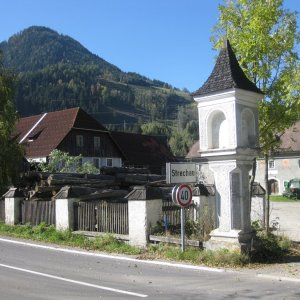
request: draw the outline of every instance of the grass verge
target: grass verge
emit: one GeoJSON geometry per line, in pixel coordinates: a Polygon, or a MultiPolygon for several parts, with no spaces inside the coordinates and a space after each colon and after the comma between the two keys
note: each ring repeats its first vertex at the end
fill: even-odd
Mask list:
{"type": "Polygon", "coordinates": [[[26,225],[21,225],[13,226],[2,224],[0,224],[0,234],[7,236],[21,238],[67,246],[76,247],[88,250],[96,250],[108,252],[137,255],[137,254],[141,254],[142,250],[119,241],[111,235],[107,235],[90,239],[84,236],[85,235],[74,234],[70,231],[57,231],[53,225],[48,226],[44,223],[40,223],[42,224],[36,226],[26,225]]]}
{"type": "Polygon", "coordinates": [[[297,200],[289,198],[285,196],[280,195],[276,196],[272,196],[271,194],[270,199],[270,201],[275,202],[294,202],[294,203],[298,201],[299,201],[300,204],[300,200],[297,200]]]}
{"type": "Polygon", "coordinates": [[[13,226],[0,224],[0,235],[21,238],[67,246],[76,247],[88,250],[93,250],[102,251],[110,253],[118,253],[132,255],[140,259],[160,259],[184,262],[199,265],[204,265],[214,267],[238,267],[251,266],[251,264],[282,261],[285,254],[289,253],[292,246],[291,242],[274,235],[265,235],[261,233],[258,234],[257,250],[250,254],[242,254],[238,251],[231,251],[223,249],[216,251],[202,250],[194,248],[187,248],[183,253],[179,247],[163,244],[149,245],[146,249],[142,249],[131,246],[123,242],[117,240],[111,235],[107,235],[91,239],[82,235],[74,234],[70,231],[57,231],[53,225],[49,226],[43,223],[37,226],[26,225],[18,226],[13,226]]]}

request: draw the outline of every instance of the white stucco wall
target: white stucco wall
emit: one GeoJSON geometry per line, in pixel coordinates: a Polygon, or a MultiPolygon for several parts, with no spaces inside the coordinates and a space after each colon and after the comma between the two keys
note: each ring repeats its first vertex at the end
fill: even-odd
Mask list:
{"type": "Polygon", "coordinates": [[[162,219],[162,199],[156,199],[154,200],[132,200],[128,201],[129,226],[129,244],[140,247],[144,247],[147,245],[150,226],[155,226],[157,222],[162,219]]]}
{"type": "Polygon", "coordinates": [[[252,197],[251,206],[251,222],[253,222],[258,221],[261,226],[263,224],[264,216],[264,209],[265,207],[264,202],[264,198],[262,197],[252,197]]]}
{"type": "Polygon", "coordinates": [[[258,145],[258,118],[257,101],[263,97],[259,94],[248,91],[237,89],[213,95],[199,97],[195,97],[194,100],[198,102],[199,129],[200,151],[203,152],[214,149],[221,149],[226,148],[230,149],[238,147],[254,147],[258,145]]]}
{"type": "MultiPolygon", "coordinates": [[[[284,186],[284,182],[290,180],[294,178],[300,178],[300,169],[299,164],[300,156],[294,156],[296,157],[269,158],[274,160],[275,163],[274,168],[268,170],[269,180],[273,179],[278,182],[278,194],[282,194],[285,190],[284,186]]],[[[264,160],[258,158],[257,162],[256,181],[258,182],[265,188],[264,180],[265,164],[264,160]]]]}
{"type": "Polygon", "coordinates": [[[17,197],[19,198],[5,198],[5,224],[11,225],[15,225],[19,223],[20,221],[21,212],[20,209],[20,202],[23,198],[17,197]]]}
{"type": "Polygon", "coordinates": [[[47,158],[45,157],[39,157],[35,158],[27,158],[29,162],[44,163],[48,162],[47,161],[47,158]]]}
{"type": "Polygon", "coordinates": [[[94,163],[94,159],[99,159],[99,166],[107,166],[107,159],[112,159],[112,167],[121,167],[122,165],[122,160],[121,158],[105,157],[82,157],[82,163],[84,163],[88,162],[92,164],[94,163]]]}
{"type": "Polygon", "coordinates": [[[74,203],[75,199],[69,198],[71,199],[56,199],[55,211],[56,215],[56,229],[59,230],[66,230],[70,229],[73,230],[74,220],[74,203]]]}

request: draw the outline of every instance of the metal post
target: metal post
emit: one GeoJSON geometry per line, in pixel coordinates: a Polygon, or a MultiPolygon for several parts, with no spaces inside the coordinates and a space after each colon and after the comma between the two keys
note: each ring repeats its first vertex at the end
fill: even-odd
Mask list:
{"type": "Polygon", "coordinates": [[[182,253],[185,249],[185,214],[183,206],[181,209],[181,247],[182,253]]]}

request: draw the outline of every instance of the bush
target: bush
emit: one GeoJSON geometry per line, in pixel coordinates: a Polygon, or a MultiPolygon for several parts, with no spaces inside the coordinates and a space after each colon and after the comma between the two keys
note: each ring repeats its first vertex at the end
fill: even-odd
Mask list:
{"type": "Polygon", "coordinates": [[[227,267],[231,267],[244,266],[250,263],[250,259],[248,255],[242,254],[238,251],[230,251],[225,249],[221,249],[216,251],[206,250],[201,250],[196,248],[188,247],[182,253],[180,246],[174,246],[163,244],[162,243],[158,245],[151,245],[149,246],[147,254],[144,255],[144,258],[149,258],[156,259],[160,258],[174,260],[190,262],[196,264],[203,264],[208,266],[227,267]]]}
{"type": "Polygon", "coordinates": [[[292,247],[292,242],[287,238],[283,236],[277,235],[272,234],[274,233],[267,233],[264,231],[257,231],[256,234],[253,245],[254,249],[251,254],[251,262],[260,262],[269,263],[274,262],[283,261],[285,255],[289,253],[292,247]]]}

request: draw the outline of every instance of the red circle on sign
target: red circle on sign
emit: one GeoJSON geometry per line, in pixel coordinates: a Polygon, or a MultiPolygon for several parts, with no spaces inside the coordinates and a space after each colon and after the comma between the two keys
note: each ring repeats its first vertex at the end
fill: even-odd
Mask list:
{"type": "Polygon", "coordinates": [[[178,204],[182,207],[186,207],[191,203],[192,199],[192,190],[190,186],[185,184],[179,186],[176,191],[176,199],[178,204]]]}

